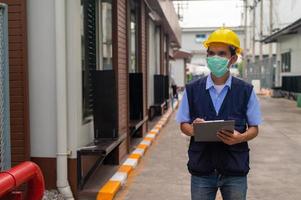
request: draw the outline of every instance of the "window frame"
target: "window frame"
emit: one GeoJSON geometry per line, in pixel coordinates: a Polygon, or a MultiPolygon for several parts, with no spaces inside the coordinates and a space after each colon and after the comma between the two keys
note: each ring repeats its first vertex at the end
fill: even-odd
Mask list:
{"type": "Polygon", "coordinates": [[[291,72],[291,52],[289,51],[287,52],[285,52],[281,54],[281,72],[291,72]]]}
{"type": "Polygon", "coordinates": [[[129,52],[128,50],[129,58],[129,73],[139,73],[140,70],[138,65],[139,59],[139,50],[138,52],[139,44],[139,10],[140,6],[139,2],[138,2],[134,0],[130,0],[129,3],[129,34],[128,38],[129,42],[128,41],[129,47],[128,45],[129,52]],[[132,30],[131,26],[132,22],[132,10],[134,10],[135,24],[135,45],[134,43],[135,49],[135,56],[134,60],[135,64],[134,68],[132,68],[132,36],[131,38],[132,30]]]}
{"type": "Polygon", "coordinates": [[[88,36],[85,35],[87,30],[85,28],[87,22],[85,16],[86,8],[83,6],[87,5],[87,0],[81,0],[81,46],[82,54],[81,58],[82,70],[82,118],[83,124],[88,123],[92,120],[93,111],[91,108],[91,103],[90,88],[92,84],[91,81],[89,72],[92,70],[113,70],[114,69],[113,64],[113,43],[112,39],[113,35],[112,31],[113,27],[113,4],[112,0],[90,0],[90,3],[93,3],[95,7],[94,17],[95,23],[95,38],[91,39],[95,41],[95,59],[95,65],[92,69],[89,62],[88,64],[87,62],[89,59],[86,54],[87,50],[86,38],[84,38],[88,36]],[[112,55],[111,64],[111,69],[104,69],[103,54],[103,44],[102,39],[103,34],[102,5],[103,2],[107,2],[111,4],[111,27],[110,25],[111,31],[111,57],[112,55]]]}

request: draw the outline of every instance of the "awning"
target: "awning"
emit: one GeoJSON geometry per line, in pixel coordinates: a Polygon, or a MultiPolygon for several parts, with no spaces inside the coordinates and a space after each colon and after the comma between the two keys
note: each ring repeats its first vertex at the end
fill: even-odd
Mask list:
{"type": "Polygon", "coordinates": [[[267,37],[262,40],[261,41],[261,42],[268,43],[277,42],[279,38],[280,37],[286,35],[292,34],[296,34],[301,27],[301,18],[291,24],[285,27],[278,31],[267,37]]]}
{"type": "Polygon", "coordinates": [[[190,59],[192,57],[191,53],[181,50],[176,50],[178,51],[175,51],[173,56],[175,60],[176,59],[190,59]]]}

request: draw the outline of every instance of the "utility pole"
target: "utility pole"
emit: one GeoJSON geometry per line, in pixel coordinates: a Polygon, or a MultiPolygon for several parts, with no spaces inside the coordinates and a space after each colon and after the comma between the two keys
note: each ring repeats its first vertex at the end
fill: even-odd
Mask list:
{"type": "MultiPolygon", "coordinates": [[[[269,13],[269,35],[273,34],[272,33],[273,27],[273,0],[270,0],[269,13]]],[[[272,57],[273,51],[272,53],[272,48],[273,44],[271,42],[269,45],[269,56],[270,60],[272,57]]]]}
{"type": "Polygon", "coordinates": [[[253,3],[252,12],[253,10],[253,18],[252,33],[252,52],[253,62],[255,62],[255,29],[256,23],[255,19],[256,15],[255,9],[256,11],[256,0],[254,0],[253,3]]]}
{"type": "MultiPolygon", "coordinates": [[[[273,63],[273,51],[272,46],[273,48],[273,43],[269,43],[269,61],[272,69],[271,69],[273,73],[271,74],[272,78],[272,85],[275,86],[278,84],[280,78],[279,73],[279,66],[274,69],[272,65],[273,63]]],[[[269,35],[272,35],[273,29],[273,0],[270,0],[269,11],[269,35]]]]}
{"type": "Polygon", "coordinates": [[[247,26],[248,28],[247,19],[248,15],[247,11],[248,5],[248,0],[244,0],[244,30],[245,34],[244,39],[244,46],[243,59],[244,57],[243,63],[243,67],[242,74],[243,78],[246,78],[247,76],[247,42],[248,30],[247,26]]]}
{"type": "MultiPolygon", "coordinates": [[[[263,36],[263,0],[261,0],[260,3],[260,35],[259,40],[261,40],[263,36]]],[[[260,47],[259,52],[260,56],[259,57],[262,62],[263,56],[263,46],[262,42],[259,42],[260,47]]]]}

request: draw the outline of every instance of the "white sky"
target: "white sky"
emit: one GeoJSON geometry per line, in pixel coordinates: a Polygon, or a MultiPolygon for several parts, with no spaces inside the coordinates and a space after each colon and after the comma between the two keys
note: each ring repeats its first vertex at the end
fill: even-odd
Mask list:
{"type": "MultiPolygon", "coordinates": [[[[242,24],[241,19],[242,15],[241,14],[243,10],[243,0],[203,0],[201,1],[193,1],[187,2],[187,6],[184,6],[183,22],[180,23],[182,27],[215,27],[221,26],[225,23],[225,26],[238,26],[242,24]]],[[[177,11],[177,6],[175,6],[175,7],[177,11]]],[[[175,5],[177,4],[175,1],[175,5]]]]}

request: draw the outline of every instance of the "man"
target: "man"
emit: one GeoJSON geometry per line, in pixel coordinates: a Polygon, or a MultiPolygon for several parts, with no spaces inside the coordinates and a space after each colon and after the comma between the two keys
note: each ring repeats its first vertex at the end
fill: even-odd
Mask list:
{"type": "Polygon", "coordinates": [[[206,77],[197,80],[187,84],[184,93],[183,98],[176,117],[182,132],[191,137],[188,152],[189,160],[187,165],[188,169],[191,174],[191,196],[192,200],[215,200],[217,189],[220,189],[223,200],[242,200],[246,199],[247,189],[247,175],[249,171],[249,152],[248,141],[254,138],[258,135],[258,125],[261,124],[261,114],[258,100],[254,91],[253,86],[237,78],[231,76],[229,68],[237,61],[238,55],[241,51],[239,38],[232,30],[225,28],[220,28],[213,32],[203,44],[207,49],[207,63],[211,73],[206,77]],[[217,137],[223,142],[198,142],[194,141],[193,123],[201,123],[208,120],[222,120],[235,120],[235,128],[234,133],[225,130],[221,130],[217,133],[217,137]]]}
{"type": "Polygon", "coordinates": [[[171,83],[172,93],[172,97],[178,99],[178,97],[177,86],[175,82],[174,77],[175,76],[171,75],[171,83]]]}

